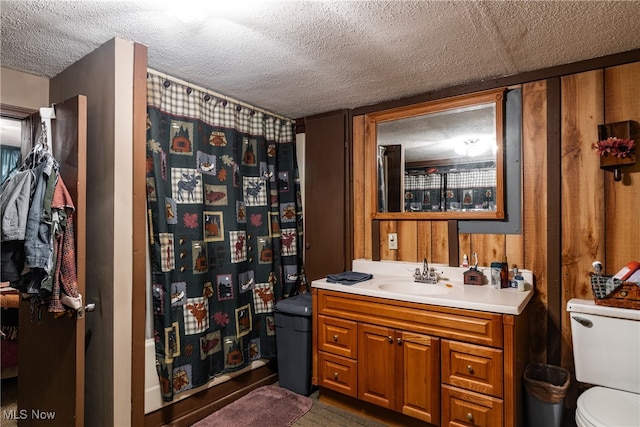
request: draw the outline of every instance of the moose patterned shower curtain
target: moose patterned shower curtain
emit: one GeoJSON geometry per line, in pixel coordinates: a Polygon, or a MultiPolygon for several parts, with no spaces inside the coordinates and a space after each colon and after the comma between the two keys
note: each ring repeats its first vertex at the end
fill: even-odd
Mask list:
{"type": "Polygon", "coordinates": [[[204,384],[217,375],[241,369],[257,359],[276,357],[274,306],[279,299],[307,291],[306,280],[302,280],[302,219],[300,191],[294,144],[295,132],[293,121],[271,116],[149,71],[147,99],[147,199],[151,262],[151,280],[157,365],[163,399],[170,402],[174,395],[204,384]]]}

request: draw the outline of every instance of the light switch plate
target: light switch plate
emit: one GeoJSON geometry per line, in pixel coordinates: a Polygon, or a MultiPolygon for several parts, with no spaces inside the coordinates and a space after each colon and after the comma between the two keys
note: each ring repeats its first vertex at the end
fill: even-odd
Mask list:
{"type": "Polygon", "coordinates": [[[398,248],[397,233],[389,233],[388,236],[388,249],[391,250],[397,250],[398,248]]]}

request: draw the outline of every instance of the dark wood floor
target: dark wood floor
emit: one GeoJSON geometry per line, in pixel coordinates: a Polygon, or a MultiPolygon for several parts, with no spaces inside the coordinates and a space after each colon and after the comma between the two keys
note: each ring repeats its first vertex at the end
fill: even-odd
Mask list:
{"type": "Polygon", "coordinates": [[[356,414],[325,403],[318,400],[318,392],[316,391],[309,396],[313,401],[313,405],[310,411],[305,414],[292,425],[294,427],[324,427],[328,426],[337,427],[355,427],[359,426],[366,427],[386,427],[386,425],[367,418],[362,417],[356,414]]]}

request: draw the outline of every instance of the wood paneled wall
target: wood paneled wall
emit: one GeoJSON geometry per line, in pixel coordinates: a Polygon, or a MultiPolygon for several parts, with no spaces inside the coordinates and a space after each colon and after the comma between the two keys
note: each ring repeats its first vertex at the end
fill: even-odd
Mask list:
{"type": "MultiPolygon", "coordinates": [[[[563,77],[561,82],[562,104],[562,126],[561,130],[562,170],[561,174],[562,188],[562,266],[563,306],[572,297],[591,298],[591,293],[588,274],[592,269],[591,263],[597,259],[604,261],[604,190],[603,173],[599,167],[599,160],[591,146],[598,139],[597,126],[603,123],[603,70],[594,71],[563,77]]],[[[563,349],[562,353],[563,365],[571,365],[572,360],[570,324],[568,320],[568,316],[564,315],[564,321],[562,325],[563,349]]]]}
{"type": "MultiPolygon", "coordinates": [[[[532,302],[535,322],[530,341],[530,356],[532,361],[559,363],[568,368],[573,367],[570,326],[565,310],[567,301],[575,297],[591,299],[588,273],[595,258],[604,261],[606,273],[613,274],[631,259],[640,260],[640,163],[623,169],[623,182],[613,182],[613,173],[602,171],[592,145],[597,139],[597,128],[599,124],[628,120],[640,121],[640,62],[522,84],[523,104],[523,150],[522,233],[517,235],[471,234],[458,234],[459,255],[477,252],[480,265],[486,265],[507,255],[509,263],[534,271],[536,294],[532,302]],[[561,361],[548,353],[561,354],[561,361]]],[[[376,188],[374,171],[364,168],[365,117],[360,115],[353,118],[353,176],[354,258],[371,258],[377,245],[382,260],[420,261],[425,257],[433,263],[449,263],[448,221],[406,220],[372,222],[373,209],[367,202],[376,188]],[[390,231],[398,233],[398,250],[387,250],[387,235],[390,231]],[[372,241],[372,224],[379,224],[379,241],[372,241]]]]}

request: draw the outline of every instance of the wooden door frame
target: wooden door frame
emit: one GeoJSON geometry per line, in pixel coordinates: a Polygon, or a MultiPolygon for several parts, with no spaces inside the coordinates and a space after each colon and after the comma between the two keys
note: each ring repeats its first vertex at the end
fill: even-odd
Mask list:
{"type": "Polygon", "coordinates": [[[132,247],[132,317],[131,332],[132,336],[131,357],[131,425],[138,426],[144,425],[145,377],[146,282],[146,168],[146,143],[147,47],[138,43],[134,43],[133,94],[133,135],[132,139],[133,163],[132,185],[133,189],[132,210],[133,239],[132,247]]]}

